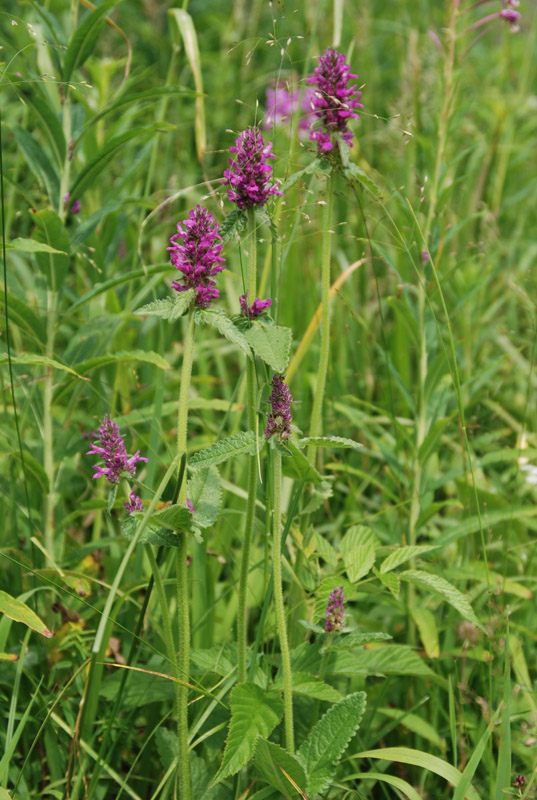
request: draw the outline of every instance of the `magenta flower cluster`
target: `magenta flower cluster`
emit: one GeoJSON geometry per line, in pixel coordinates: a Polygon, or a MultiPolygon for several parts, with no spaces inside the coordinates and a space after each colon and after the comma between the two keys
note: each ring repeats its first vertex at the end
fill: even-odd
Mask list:
{"type": "Polygon", "coordinates": [[[195,209],[190,210],[188,219],[177,225],[178,233],[170,238],[171,263],[182,273],[182,281],[172,281],[172,288],[180,292],[194,289],[196,293],[196,306],[203,308],[208,308],[213,300],[220,294],[212,277],[224,269],[224,259],[220,254],[224,243],[218,234],[219,226],[210,212],[197,205],[195,209]]]}
{"type": "Polygon", "coordinates": [[[147,458],[141,457],[139,449],[133,456],[128,456],[125,445],[117,424],[113,423],[109,415],[105,415],[98,431],[98,443],[91,443],[91,449],[86,453],[89,455],[98,454],[103,462],[103,465],[94,465],[95,472],[93,479],[103,476],[110,484],[118,484],[123,472],[134,478],[136,472],[136,466],[138,462],[147,462],[147,458]]]}
{"type": "Polygon", "coordinates": [[[129,495],[130,502],[124,500],[124,506],[128,514],[132,514],[136,511],[140,512],[144,510],[144,507],[141,499],[140,499],[133,490],[129,495]]]}
{"type": "Polygon", "coordinates": [[[343,626],[344,618],[344,603],[345,599],[343,587],[341,585],[334,588],[330,594],[327,605],[325,615],[325,630],[328,634],[338,630],[343,626]]]}
{"type": "Polygon", "coordinates": [[[312,107],[315,96],[315,91],[309,88],[305,89],[300,100],[300,90],[289,91],[281,85],[274,88],[266,88],[267,107],[264,122],[264,127],[269,128],[273,125],[283,125],[289,122],[291,118],[300,108],[301,114],[298,121],[298,132],[303,134],[308,132],[315,118],[312,107]]]}
{"type": "Polygon", "coordinates": [[[292,419],[290,410],[292,399],[289,389],[282,376],[275,374],[272,380],[272,391],[269,399],[270,407],[266,428],[264,434],[267,439],[276,434],[280,440],[289,438],[291,431],[291,423],[292,419]]]}
{"type": "Polygon", "coordinates": [[[253,304],[249,306],[247,300],[247,294],[239,296],[239,301],[242,315],[250,319],[256,319],[263,311],[271,306],[272,302],[270,298],[263,300],[256,298],[253,304]]]}
{"type": "Polygon", "coordinates": [[[224,183],[227,187],[228,196],[229,200],[236,203],[239,209],[264,206],[270,195],[283,195],[278,189],[278,184],[271,185],[270,180],[272,172],[271,166],[267,163],[267,159],[276,157],[271,153],[272,142],[265,143],[262,135],[258,127],[251,127],[242,132],[235,141],[235,145],[229,148],[229,152],[236,155],[229,159],[229,169],[224,171],[224,183]]]}
{"type": "Polygon", "coordinates": [[[348,126],[348,120],[359,118],[354,109],[364,107],[360,102],[361,92],[357,90],[355,85],[349,86],[349,81],[359,76],[350,73],[350,68],[345,60],[345,56],[330,47],[324,53],[319,60],[319,64],[314,71],[314,75],[308,78],[308,84],[313,84],[317,86],[312,104],[315,114],[318,119],[318,126],[311,131],[310,135],[311,141],[317,141],[320,151],[329,151],[333,149],[334,143],[334,136],[340,135],[345,142],[351,146],[353,135],[348,126]]]}

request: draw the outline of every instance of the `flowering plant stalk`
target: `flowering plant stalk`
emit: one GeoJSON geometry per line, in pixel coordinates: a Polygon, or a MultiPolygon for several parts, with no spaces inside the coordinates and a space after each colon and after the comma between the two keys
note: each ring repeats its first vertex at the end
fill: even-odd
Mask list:
{"type": "Polygon", "coordinates": [[[291,432],[291,416],[290,407],[292,398],[288,388],[281,376],[275,374],[272,380],[271,406],[265,431],[265,438],[276,437],[272,461],[273,501],[273,543],[272,551],[274,594],[274,602],[277,630],[280,644],[281,662],[284,686],[284,722],[286,746],[289,753],[294,753],[294,735],[292,689],[292,673],[283,594],[281,563],[282,556],[281,551],[282,546],[281,531],[282,526],[281,503],[282,471],[282,454],[277,442],[286,442],[291,432]]]}
{"type": "MultiPolygon", "coordinates": [[[[248,257],[247,294],[240,306],[247,311],[260,309],[257,297],[257,242],[255,209],[265,205],[270,195],[281,195],[276,184],[270,185],[271,168],[266,160],[275,158],[271,151],[272,143],[265,144],[261,131],[255,127],[244,130],[230,149],[229,167],[224,173],[224,181],[227,186],[228,198],[247,214],[247,237],[248,257]],[[253,303],[249,308],[246,302],[253,303]]],[[[246,679],[247,633],[247,586],[254,521],[257,484],[257,459],[255,454],[248,457],[247,502],[239,582],[237,622],[238,681],[243,683],[246,679]]],[[[254,359],[247,359],[246,370],[247,392],[247,417],[249,430],[255,431],[257,427],[256,400],[256,375],[254,359]]]]}

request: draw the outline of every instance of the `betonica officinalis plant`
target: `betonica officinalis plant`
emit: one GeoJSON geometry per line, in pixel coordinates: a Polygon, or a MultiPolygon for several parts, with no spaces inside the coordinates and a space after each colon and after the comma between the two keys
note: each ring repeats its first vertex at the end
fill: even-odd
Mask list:
{"type": "Polygon", "coordinates": [[[49,2],[7,5],[0,14],[0,204],[3,320],[0,488],[4,524],[0,556],[0,800],[131,798],[135,800],[331,800],[361,797],[532,798],[537,717],[532,682],[537,660],[532,612],[537,435],[533,429],[534,127],[536,8],[519,0],[452,0],[374,4],[322,1],[310,3],[159,4],[49,2]]]}

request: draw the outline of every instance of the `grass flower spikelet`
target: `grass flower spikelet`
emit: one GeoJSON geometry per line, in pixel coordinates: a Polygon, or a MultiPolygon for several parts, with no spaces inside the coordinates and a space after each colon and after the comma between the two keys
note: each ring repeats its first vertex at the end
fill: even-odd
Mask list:
{"type": "Polygon", "coordinates": [[[128,473],[131,477],[135,476],[137,462],[148,462],[147,458],[141,457],[139,449],[133,456],[128,456],[125,445],[117,424],[113,423],[109,415],[105,415],[98,431],[99,443],[91,443],[91,449],[86,453],[89,455],[98,454],[104,463],[104,466],[94,465],[95,472],[93,479],[104,476],[109,483],[118,484],[123,473],[128,473]]]}
{"type": "Polygon", "coordinates": [[[210,212],[197,205],[195,209],[190,210],[188,218],[177,224],[178,233],[170,238],[171,247],[169,247],[171,263],[182,273],[182,281],[174,280],[171,287],[180,292],[192,289],[196,291],[196,305],[203,308],[209,307],[213,299],[219,298],[219,291],[212,277],[225,269],[224,259],[220,254],[224,243],[218,234],[219,226],[210,212]]]}
{"type": "Polygon", "coordinates": [[[349,119],[359,119],[358,115],[353,109],[364,107],[359,101],[362,93],[357,90],[355,85],[348,86],[349,80],[359,77],[350,73],[350,68],[345,60],[345,56],[330,47],[324,53],[319,60],[319,64],[314,71],[314,75],[308,78],[308,84],[315,84],[317,88],[312,104],[313,109],[319,121],[319,125],[310,132],[311,141],[317,141],[320,151],[331,151],[334,145],[333,136],[339,134],[348,145],[352,146],[353,133],[348,126],[349,119]]]}
{"type": "Polygon", "coordinates": [[[283,195],[278,189],[278,184],[270,185],[272,170],[271,166],[267,163],[267,159],[276,157],[271,153],[272,142],[265,143],[260,130],[256,127],[251,127],[242,132],[235,141],[235,145],[229,148],[229,152],[236,155],[229,159],[230,168],[224,171],[224,180],[230,201],[235,202],[239,209],[264,206],[270,195],[283,195]]]}

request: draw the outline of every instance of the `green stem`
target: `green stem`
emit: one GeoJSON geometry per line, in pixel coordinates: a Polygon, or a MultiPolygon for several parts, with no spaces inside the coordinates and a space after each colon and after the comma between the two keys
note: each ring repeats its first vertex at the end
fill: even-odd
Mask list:
{"type": "MultiPolygon", "coordinates": [[[[48,482],[48,488],[45,498],[44,521],[44,544],[49,556],[54,560],[54,505],[55,501],[54,486],[54,445],[52,411],[53,389],[53,373],[51,367],[47,367],[44,383],[43,406],[43,426],[44,468],[48,482]]],[[[56,315],[56,292],[50,288],[47,292],[46,352],[46,357],[52,359],[54,355],[54,350],[56,315]]]]}
{"type": "Polygon", "coordinates": [[[274,598],[276,622],[280,645],[281,659],[284,684],[284,719],[286,742],[286,747],[289,753],[294,753],[294,737],[292,691],[292,676],[289,647],[287,633],[282,585],[281,556],[281,498],[282,468],[281,455],[279,451],[273,450],[273,564],[274,586],[274,598]]]}
{"type": "MultiPolygon", "coordinates": [[[[179,533],[179,545],[176,550],[176,584],[178,615],[178,674],[182,681],[188,682],[190,655],[190,626],[187,563],[187,538],[185,534],[179,533]]],[[[188,317],[184,348],[178,409],[177,438],[177,449],[178,465],[187,449],[188,402],[192,369],[194,328],[194,308],[190,307],[188,317]]],[[[179,756],[179,776],[181,791],[181,800],[191,800],[192,796],[188,741],[188,686],[179,684],[177,688],[179,756]]],[[[178,499],[180,504],[186,504],[187,495],[186,478],[184,478],[181,485],[178,499]]]]}
{"type": "MultiPolygon", "coordinates": [[[[247,503],[239,582],[237,629],[238,651],[238,683],[244,682],[246,678],[247,634],[247,586],[249,571],[250,554],[254,523],[257,482],[257,455],[248,456],[247,503]]],[[[248,250],[248,278],[247,283],[248,293],[247,300],[250,305],[256,300],[257,278],[256,274],[257,260],[256,223],[254,208],[249,208],[247,212],[248,218],[248,232],[247,236],[248,250]]],[[[247,389],[247,417],[249,430],[255,430],[257,418],[256,411],[256,382],[255,365],[253,359],[247,359],[246,369],[247,389]]]]}
{"type": "MultiPolygon", "coordinates": [[[[331,250],[331,229],[333,202],[333,177],[329,174],[326,179],[326,193],[322,226],[322,306],[321,329],[321,346],[315,393],[310,426],[310,436],[315,437],[321,435],[322,421],[322,413],[327,371],[328,367],[330,342],[330,272],[331,250]]],[[[313,444],[308,447],[308,458],[312,463],[315,458],[316,446],[313,444]]]]}

